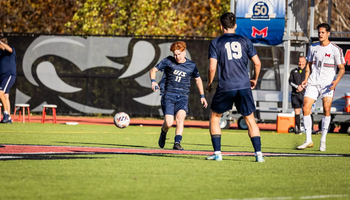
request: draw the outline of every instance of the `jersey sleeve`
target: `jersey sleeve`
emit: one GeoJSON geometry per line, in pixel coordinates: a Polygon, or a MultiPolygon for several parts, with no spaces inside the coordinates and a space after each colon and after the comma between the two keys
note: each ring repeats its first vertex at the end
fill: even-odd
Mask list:
{"type": "Polygon", "coordinates": [[[160,71],[162,72],[165,68],[167,65],[168,58],[165,58],[159,62],[155,67],[160,71]]]}
{"type": "Polygon", "coordinates": [[[247,50],[249,51],[247,51],[249,58],[251,58],[255,56],[256,54],[257,56],[257,52],[253,44],[250,39],[246,38],[247,50]]]}
{"type": "Polygon", "coordinates": [[[192,73],[192,78],[196,78],[200,77],[199,72],[196,65],[195,65],[194,69],[192,73]]]}
{"type": "Polygon", "coordinates": [[[312,46],[310,46],[307,54],[306,59],[308,62],[312,62],[312,46]]]}
{"type": "Polygon", "coordinates": [[[290,73],[289,80],[289,82],[290,86],[292,82],[293,84],[293,75],[292,71],[293,73],[293,69],[290,73]]]}
{"type": "Polygon", "coordinates": [[[216,43],[216,39],[212,40],[214,41],[211,41],[208,53],[208,59],[212,58],[217,59],[219,58],[217,58],[216,43]]]}
{"type": "Polygon", "coordinates": [[[345,64],[345,61],[342,50],[341,48],[337,48],[337,50],[335,52],[335,58],[334,56],[335,64],[338,65],[345,64]]]}
{"type": "Polygon", "coordinates": [[[294,69],[290,72],[289,83],[292,87],[297,88],[298,85],[294,83],[294,74],[293,73],[294,69]]]}

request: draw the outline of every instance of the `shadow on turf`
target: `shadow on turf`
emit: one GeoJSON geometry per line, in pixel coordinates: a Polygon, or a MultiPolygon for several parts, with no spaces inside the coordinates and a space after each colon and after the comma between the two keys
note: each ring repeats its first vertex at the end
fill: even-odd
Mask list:
{"type": "Polygon", "coordinates": [[[105,145],[113,147],[125,147],[140,148],[151,148],[148,146],[134,145],[130,145],[114,144],[98,143],[89,143],[73,142],[67,142],[57,141],[57,143],[68,144],[73,144],[88,145],[105,145]]]}
{"type": "MultiPolygon", "coordinates": [[[[182,142],[181,145],[190,145],[201,146],[205,146],[212,147],[212,144],[200,144],[190,143],[186,143],[182,142]]],[[[221,147],[247,147],[245,146],[241,146],[227,145],[221,145],[221,147]]]]}
{"type": "MultiPolygon", "coordinates": [[[[159,157],[176,158],[183,158],[193,160],[203,160],[209,162],[216,162],[218,161],[208,160],[204,159],[208,156],[196,155],[189,156],[191,155],[167,154],[134,154],[137,155],[150,156],[155,157],[159,157]]],[[[225,161],[243,162],[256,162],[254,161],[249,161],[241,159],[237,159],[237,157],[227,156],[226,156],[222,159],[225,161]]]]}
{"type": "MultiPolygon", "coordinates": [[[[122,147],[139,148],[156,149],[158,149],[158,147],[153,148],[149,146],[135,145],[116,144],[96,143],[88,143],[74,142],[70,142],[56,141],[57,143],[68,144],[72,144],[89,145],[104,145],[114,147],[122,147]]],[[[204,144],[186,143],[180,143],[183,145],[188,145],[201,146],[205,146],[212,147],[212,144],[204,144]]],[[[220,145],[223,147],[244,147],[246,146],[242,146],[224,145],[220,145]]]]}
{"type": "Polygon", "coordinates": [[[106,157],[91,157],[83,156],[85,157],[79,156],[55,155],[40,155],[32,154],[28,154],[26,155],[1,155],[0,161],[19,160],[59,160],[78,159],[103,159],[106,157]]]}

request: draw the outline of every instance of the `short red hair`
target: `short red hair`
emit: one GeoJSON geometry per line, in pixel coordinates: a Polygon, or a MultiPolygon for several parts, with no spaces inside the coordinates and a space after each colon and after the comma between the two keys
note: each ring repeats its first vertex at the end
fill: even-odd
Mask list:
{"type": "Polygon", "coordinates": [[[171,45],[170,50],[171,51],[173,52],[177,50],[181,51],[181,52],[185,50],[186,48],[186,43],[182,41],[178,41],[176,42],[175,42],[171,45]]]}

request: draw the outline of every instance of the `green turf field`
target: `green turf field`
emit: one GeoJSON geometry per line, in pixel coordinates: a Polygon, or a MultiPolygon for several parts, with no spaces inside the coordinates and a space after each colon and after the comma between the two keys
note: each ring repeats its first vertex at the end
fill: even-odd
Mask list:
{"type": "MultiPolygon", "coordinates": [[[[46,199],[62,199],[67,200],[74,199],[121,199],[160,200],[166,199],[177,200],[251,199],[256,200],[283,199],[350,199],[350,156],[350,136],[346,134],[329,134],[327,138],[327,151],[323,153],[318,151],[320,135],[312,136],[316,147],[302,151],[295,150],[296,146],[304,143],[305,135],[281,134],[269,131],[262,131],[262,152],[272,152],[281,153],[341,154],[346,156],[336,157],[303,157],[295,156],[265,157],[266,163],[256,163],[253,156],[224,156],[221,162],[204,160],[206,156],[194,155],[179,155],[163,154],[141,155],[120,154],[52,155],[47,156],[43,155],[37,158],[8,160],[0,159],[0,199],[8,200],[21,199],[29,200],[46,199]]],[[[94,125],[79,125],[73,126],[57,124],[24,124],[16,123],[11,125],[6,124],[0,125],[0,144],[20,144],[122,148],[159,149],[157,144],[160,127],[148,127],[130,126],[125,129],[118,129],[114,126],[94,125]]],[[[234,130],[224,130],[222,138],[222,151],[235,151],[252,152],[253,148],[246,131],[234,130]]],[[[187,150],[212,150],[208,129],[191,129],[185,128],[182,146],[187,150]]],[[[171,149],[174,136],[174,127],[169,132],[165,149],[171,149]]]]}

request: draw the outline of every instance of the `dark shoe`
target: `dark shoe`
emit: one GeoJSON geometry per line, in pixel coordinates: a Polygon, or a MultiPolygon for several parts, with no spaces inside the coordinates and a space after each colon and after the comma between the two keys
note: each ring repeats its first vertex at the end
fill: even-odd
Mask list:
{"type": "Polygon", "coordinates": [[[173,149],[176,150],[183,150],[185,149],[181,147],[180,143],[174,143],[173,149]]]}
{"type": "Polygon", "coordinates": [[[160,148],[164,148],[165,144],[166,137],[167,133],[162,131],[161,132],[158,143],[160,148]]]}
{"type": "Polygon", "coordinates": [[[8,124],[12,124],[12,120],[10,119],[4,119],[6,120],[2,120],[1,123],[3,123],[6,124],[4,123],[8,124]]]}
{"type": "Polygon", "coordinates": [[[4,114],[4,116],[1,122],[1,123],[5,123],[12,124],[12,120],[10,119],[10,115],[6,114],[4,114]]]}
{"type": "Polygon", "coordinates": [[[300,131],[296,131],[295,134],[299,135],[303,135],[302,134],[300,131]]]}
{"type": "Polygon", "coordinates": [[[6,146],[0,145],[0,149],[1,148],[6,146]]]}

